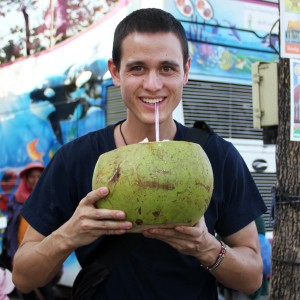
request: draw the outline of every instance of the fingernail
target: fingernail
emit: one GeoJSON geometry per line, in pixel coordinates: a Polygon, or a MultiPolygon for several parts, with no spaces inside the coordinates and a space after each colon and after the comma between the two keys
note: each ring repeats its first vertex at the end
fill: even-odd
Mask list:
{"type": "Polygon", "coordinates": [[[117,212],[116,215],[117,218],[122,219],[125,217],[125,213],[123,212],[117,212]]]}
{"type": "Polygon", "coordinates": [[[124,228],[127,229],[131,229],[132,227],[132,226],[131,222],[127,222],[124,224],[124,228]]]}
{"type": "Polygon", "coordinates": [[[181,231],[184,231],[184,228],[181,226],[177,226],[176,225],[175,230],[183,232],[181,231]]]}
{"type": "Polygon", "coordinates": [[[99,189],[101,190],[100,191],[102,195],[107,195],[109,191],[107,187],[103,187],[99,189]]]}

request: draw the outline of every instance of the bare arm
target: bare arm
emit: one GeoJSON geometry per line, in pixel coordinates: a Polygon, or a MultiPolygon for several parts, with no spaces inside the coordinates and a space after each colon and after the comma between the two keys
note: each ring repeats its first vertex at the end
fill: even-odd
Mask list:
{"type": "Polygon", "coordinates": [[[37,287],[45,285],[56,275],[65,259],[75,250],[80,247],[92,243],[98,238],[105,234],[122,234],[132,227],[132,223],[123,221],[125,217],[124,212],[120,211],[101,209],[97,209],[94,205],[97,200],[106,196],[108,192],[107,188],[101,188],[89,193],[86,197],[82,199],[73,215],[68,221],[55,231],[46,237],[42,235],[31,227],[29,227],[21,244],[14,258],[13,267],[13,280],[17,288],[23,292],[28,292],[37,287]]]}
{"type": "MultiPolygon", "coordinates": [[[[262,280],[262,261],[260,252],[258,236],[255,223],[254,221],[239,231],[225,238],[224,242],[228,245],[225,257],[219,267],[210,271],[222,285],[249,294],[255,291],[261,286],[262,280]]],[[[159,239],[169,244],[185,255],[191,255],[195,257],[199,260],[199,264],[206,266],[210,266],[214,264],[221,248],[220,242],[213,236],[207,230],[203,217],[198,224],[194,227],[179,226],[174,229],[155,229],[149,230],[144,233],[145,236],[159,239]]]]}

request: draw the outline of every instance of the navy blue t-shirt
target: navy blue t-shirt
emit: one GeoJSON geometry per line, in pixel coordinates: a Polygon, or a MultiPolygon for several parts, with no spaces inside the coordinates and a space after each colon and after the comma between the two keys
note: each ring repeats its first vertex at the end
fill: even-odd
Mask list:
{"type": "MultiPolygon", "coordinates": [[[[99,288],[94,299],[121,300],[132,299],[158,300],[162,299],[191,300],[195,299],[208,300],[217,299],[217,288],[215,278],[207,271],[201,267],[199,261],[192,257],[180,253],[167,244],[157,240],[143,237],[141,242],[128,254],[99,288]]],[[[114,125],[88,134],[61,147],[44,171],[34,190],[22,209],[22,214],[32,227],[45,236],[51,233],[67,221],[73,214],[79,202],[91,189],[93,170],[100,154],[115,149],[114,134],[114,125]]],[[[227,142],[216,134],[212,133],[203,147],[211,163],[214,176],[214,187],[212,199],[205,215],[205,220],[210,234],[218,233],[222,238],[240,230],[266,211],[266,207],[260,195],[249,171],[241,156],[231,143],[227,142]]],[[[101,238],[90,245],[79,248],[76,253],[79,262],[83,267],[92,261],[101,245],[101,238]]],[[[175,140],[183,140],[188,128],[176,122],[177,130],[175,140]]]]}

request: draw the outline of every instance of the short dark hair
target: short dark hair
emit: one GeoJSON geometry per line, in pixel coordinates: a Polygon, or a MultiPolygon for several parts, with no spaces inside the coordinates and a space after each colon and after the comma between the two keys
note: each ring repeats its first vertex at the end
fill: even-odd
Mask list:
{"type": "Polygon", "coordinates": [[[171,32],[175,34],[178,38],[181,44],[183,55],[183,60],[184,66],[188,59],[188,44],[186,36],[185,31],[182,25],[174,16],[167,12],[163,10],[155,8],[146,8],[134,11],[123,19],[117,26],[115,30],[114,37],[112,53],[112,58],[115,65],[120,69],[121,55],[122,55],[121,46],[124,39],[130,34],[134,32],[147,33],[167,32],[171,32]]]}

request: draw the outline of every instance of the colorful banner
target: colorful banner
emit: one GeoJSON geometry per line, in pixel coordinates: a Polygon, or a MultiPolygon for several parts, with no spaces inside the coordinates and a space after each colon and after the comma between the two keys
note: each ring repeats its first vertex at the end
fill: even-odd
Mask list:
{"type": "Polygon", "coordinates": [[[0,66],[0,183],[1,204],[5,210],[5,204],[11,196],[18,182],[18,175],[21,169],[28,163],[32,161],[39,161],[46,165],[60,146],[88,132],[104,127],[105,123],[104,100],[102,96],[101,84],[107,71],[107,60],[111,55],[111,49],[114,29],[116,25],[127,13],[127,1],[121,1],[114,9],[97,23],[82,33],[50,49],[39,54],[18,60],[11,64],[0,66]]]}
{"type": "Polygon", "coordinates": [[[290,105],[291,109],[290,113],[291,117],[290,124],[290,140],[295,141],[300,141],[300,60],[291,59],[290,62],[290,87],[291,103],[290,105]]]}
{"type": "Polygon", "coordinates": [[[258,61],[269,62],[278,60],[278,28],[274,28],[278,19],[278,7],[276,4],[257,1],[219,0],[175,0],[171,1],[165,1],[165,9],[175,15],[184,24],[189,42],[190,53],[192,57],[191,76],[199,76],[225,82],[238,82],[243,81],[251,83],[251,67],[252,63],[258,61]]]}
{"type": "Polygon", "coordinates": [[[300,0],[280,0],[280,41],[281,57],[299,59],[300,57],[300,0]]]}
{"type": "MultiPolygon", "coordinates": [[[[106,123],[105,118],[105,100],[102,94],[102,84],[108,71],[107,66],[107,60],[111,55],[112,42],[114,29],[118,22],[126,16],[129,10],[128,1],[121,0],[115,8],[89,29],[51,49],[7,65],[0,66],[0,180],[0,220],[5,219],[6,204],[13,195],[19,180],[18,176],[21,169],[28,163],[32,161],[39,161],[46,165],[60,146],[74,139],[87,133],[104,127],[106,123]]],[[[64,264],[64,272],[59,284],[71,286],[80,268],[76,257],[73,252],[64,264]]],[[[1,254],[4,229],[0,227],[0,252],[1,254]]]]}
{"type": "MultiPolygon", "coordinates": [[[[11,64],[0,66],[0,179],[1,183],[0,192],[4,199],[8,198],[17,182],[17,176],[21,168],[31,161],[40,161],[46,165],[61,145],[92,130],[105,126],[105,115],[104,108],[106,99],[103,99],[101,85],[107,71],[107,58],[111,56],[111,49],[114,27],[129,12],[129,2],[125,0],[119,2],[112,11],[108,13],[96,24],[81,34],[39,54],[18,60],[11,64]]],[[[257,1],[217,0],[174,0],[164,2],[164,8],[174,14],[184,25],[189,41],[189,48],[192,58],[191,77],[200,76],[226,82],[251,81],[251,63],[257,61],[274,61],[279,57],[271,47],[278,47],[278,35],[267,35],[278,17],[277,5],[273,4],[257,4],[257,1]]]]}

